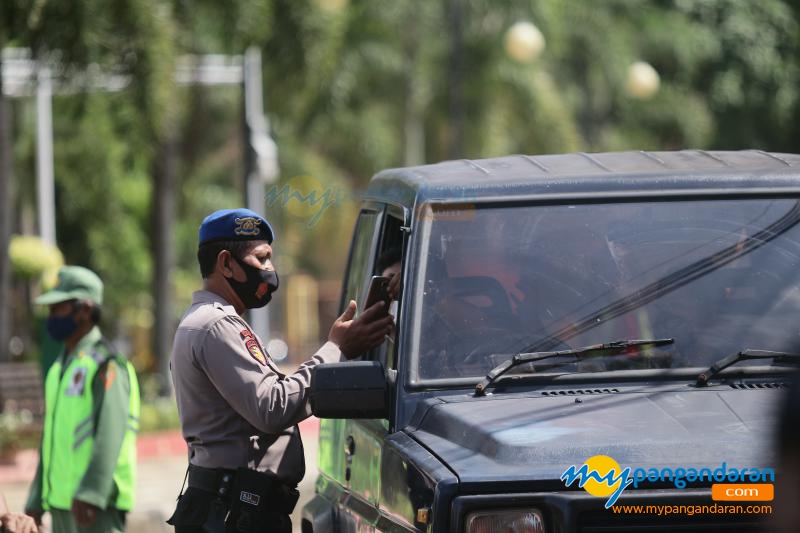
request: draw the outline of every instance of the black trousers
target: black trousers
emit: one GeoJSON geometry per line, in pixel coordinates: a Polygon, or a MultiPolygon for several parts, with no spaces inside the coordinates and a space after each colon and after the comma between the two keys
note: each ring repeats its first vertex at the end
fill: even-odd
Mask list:
{"type": "Polygon", "coordinates": [[[230,505],[213,494],[190,486],[180,497],[175,511],[167,523],[174,526],[176,533],[292,533],[291,521],[288,514],[267,512],[251,513],[236,510],[237,514],[229,513],[230,505]]]}

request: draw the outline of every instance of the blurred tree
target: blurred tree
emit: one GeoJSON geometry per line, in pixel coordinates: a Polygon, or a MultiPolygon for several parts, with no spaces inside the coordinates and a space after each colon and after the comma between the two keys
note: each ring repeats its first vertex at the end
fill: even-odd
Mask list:
{"type": "MultiPolygon", "coordinates": [[[[171,227],[170,212],[171,178],[169,156],[173,138],[174,108],[174,56],[171,43],[172,33],[169,6],[160,0],[137,0],[41,2],[30,3],[14,1],[4,2],[0,12],[0,49],[8,43],[31,48],[35,58],[52,61],[66,73],[91,64],[111,72],[130,75],[133,81],[131,95],[140,112],[136,121],[144,154],[158,163],[153,163],[155,227],[171,227]]],[[[119,263],[103,261],[104,250],[119,248],[117,241],[103,240],[120,236],[109,232],[115,214],[113,201],[89,202],[75,234],[66,233],[66,242],[77,236],[87,236],[86,254],[72,255],[68,241],[65,249],[71,262],[88,263],[108,281],[112,272],[119,269],[119,263]],[[86,219],[99,211],[108,216],[95,217],[96,225],[86,219]]],[[[102,174],[101,169],[118,163],[113,149],[101,154],[94,144],[84,151],[76,173],[82,181],[77,190],[86,192],[85,179],[97,179],[90,193],[108,201],[112,195],[106,193],[115,185],[109,182],[111,172],[102,174]],[[93,168],[82,158],[88,154],[100,158],[100,165],[93,168]]],[[[156,296],[169,280],[171,243],[162,239],[169,231],[154,231],[157,262],[156,296]]],[[[88,128],[93,131],[82,140],[107,141],[113,137],[95,137],[98,126],[108,125],[109,109],[89,116],[88,128]]],[[[95,97],[85,97],[91,100],[88,107],[82,99],[75,119],[84,120],[87,116],[85,109],[99,102],[95,97]]],[[[63,212],[80,203],[64,203],[63,193],[59,201],[63,212]]],[[[7,143],[3,143],[5,130],[0,128],[0,149],[7,153],[7,143]]],[[[60,187],[62,174],[69,175],[69,163],[58,171],[60,187]]],[[[0,246],[6,247],[4,226],[0,236],[0,246]]],[[[3,194],[3,202],[12,203],[11,194],[3,194]]],[[[5,171],[0,177],[0,183],[8,183],[5,171]]],[[[4,277],[5,268],[0,268],[0,282],[4,277]]],[[[8,217],[11,209],[3,209],[3,214],[8,217]]],[[[0,324],[0,338],[5,329],[0,324]]],[[[69,227],[69,215],[64,223],[69,227]]],[[[0,98],[0,111],[4,108],[0,98]]],[[[7,261],[3,253],[3,265],[7,261]]]]}
{"type": "Polygon", "coordinates": [[[550,12],[541,9],[543,30],[549,37],[548,58],[558,85],[566,92],[570,107],[574,108],[587,149],[598,150],[635,148],[676,149],[687,147],[727,149],[760,148],[786,150],[798,147],[790,131],[794,123],[792,116],[798,105],[798,22],[787,1],[767,0],[758,3],[717,0],[697,2],[679,0],[630,2],[615,0],[587,5],[557,0],[550,0],[550,12]],[[627,72],[631,64],[640,60],[649,62],[661,76],[661,88],[651,100],[641,101],[629,97],[625,87],[627,72]]]}
{"type": "MultiPolygon", "coordinates": [[[[92,45],[99,29],[91,22],[101,20],[88,17],[86,9],[92,7],[76,1],[54,3],[38,2],[32,4],[21,0],[6,0],[0,6],[0,51],[10,45],[32,48],[36,58],[55,54],[61,65],[67,68],[76,64],[86,64],[94,57],[99,48],[92,45]]],[[[9,239],[14,217],[14,195],[11,180],[11,140],[8,104],[0,80],[0,203],[0,249],[4,251],[0,256],[0,302],[8,302],[10,282],[8,253],[9,239]]],[[[0,360],[6,359],[9,337],[9,321],[8,308],[4,305],[0,311],[0,360]]],[[[0,54],[0,72],[2,72],[2,58],[0,54]]]]}
{"type": "MultiPolygon", "coordinates": [[[[324,188],[358,190],[378,169],[458,157],[478,158],[514,153],[551,153],[577,150],[743,148],[800,151],[799,3],[786,0],[743,2],[732,0],[608,0],[600,3],[563,0],[440,0],[431,2],[292,0],[67,0],[60,2],[3,1],[0,10],[0,42],[33,47],[39,57],[54,57],[69,70],[87,63],[132,76],[130,89],[113,95],[61,96],[55,106],[59,240],[68,262],[91,265],[116,289],[108,304],[123,313],[137,307],[136,322],[157,324],[153,353],[164,361],[180,307],[170,303],[175,293],[182,305],[197,282],[196,226],[211,210],[241,204],[243,196],[241,97],[238,89],[175,88],[172,75],[177,55],[185,53],[241,53],[252,43],[262,48],[266,108],[280,148],[282,186],[298,175],[312,176],[324,188]],[[508,56],[504,45],[508,28],[524,20],[536,24],[547,45],[538,57],[526,63],[508,56]],[[627,89],[630,65],[642,61],[652,65],[661,83],[647,100],[632,98],[627,89]]],[[[357,203],[348,200],[329,210],[315,227],[275,205],[267,213],[278,225],[278,266],[285,270],[302,270],[326,279],[338,279],[344,264],[357,203]]],[[[14,196],[25,195],[33,170],[31,134],[16,134],[18,192],[8,194],[8,130],[3,127],[3,101],[0,97],[0,249],[5,249],[2,220],[11,216],[14,196]]],[[[4,257],[0,256],[0,301],[4,301],[2,287],[4,257]]]]}

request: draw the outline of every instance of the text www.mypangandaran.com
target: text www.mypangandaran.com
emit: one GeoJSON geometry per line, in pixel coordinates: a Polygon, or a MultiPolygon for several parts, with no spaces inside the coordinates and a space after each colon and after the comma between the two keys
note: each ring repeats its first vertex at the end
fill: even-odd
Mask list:
{"type": "Polygon", "coordinates": [[[772,513],[772,507],[769,505],[729,505],[714,504],[710,505],[616,505],[611,508],[615,514],[652,514],[660,516],[679,514],[689,515],[702,514],[768,514],[772,513]]]}

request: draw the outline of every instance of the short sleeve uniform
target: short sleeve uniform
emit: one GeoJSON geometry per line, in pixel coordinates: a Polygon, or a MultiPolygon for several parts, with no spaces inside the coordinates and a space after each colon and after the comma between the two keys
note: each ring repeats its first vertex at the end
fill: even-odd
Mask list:
{"type": "Polygon", "coordinates": [[[341,356],[338,346],[330,342],[325,344],[293,374],[283,375],[270,359],[261,341],[227,301],[210,291],[197,291],[176,332],[170,364],[184,437],[190,449],[190,462],[200,467],[233,469],[243,467],[274,473],[286,483],[295,485],[302,479],[305,469],[302,444],[297,424],[311,414],[308,398],[312,368],[317,364],[339,361],[341,356]]]}

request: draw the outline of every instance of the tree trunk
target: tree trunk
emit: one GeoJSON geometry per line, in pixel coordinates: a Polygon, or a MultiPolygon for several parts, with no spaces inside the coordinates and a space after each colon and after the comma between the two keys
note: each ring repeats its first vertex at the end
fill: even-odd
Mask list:
{"type": "Polygon", "coordinates": [[[10,268],[9,249],[11,229],[13,204],[12,199],[12,164],[10,108],[3,92],[2,67],[2,56],[3,44],[0,39],[0,361],[9,360],[10,320],[10,268]]]}
{"type": "Polygon", "coordinates": [[[451,48],[450,52],[448,90],[449,94],[449,128],[448,159],[458,159],[464,157],[464,108],[463,75],[464,65],[463,9],[462,0],[449,0],[447,7],[448,18],[450,25],[451,48]]]}
{"type": "Polygon", "coordinates": [[[168,135],[167,140],[162,143],[154,164],[154,172],[153,195],[151,205],[153,210],[151,235],[154,258],[153,271],[153,300],[154,306],[153,349],[158,365],[158,370],[163,380],[161,390],[162,394],[170,394],[171,384],[169,369],[169,360],[174,329],[173,306],[173,282],[172,273],[174,266],[174,250],[173,233],[175,204],[174,199],[176,164],[176,143],[173,135],[168,135]]]}
{"type": "Polygon", "coordinates": [[[425,136],[423,107],[420,85],[424,80],[420,79],[419,53],[420,43],[419,21],[416,10],[412,10],[409,20],[408,31],[404,44],[407,65],[406,72],[404,131],[404,166],[414,166],[424,164],[426,159],[425,154],[425,136]]]}

